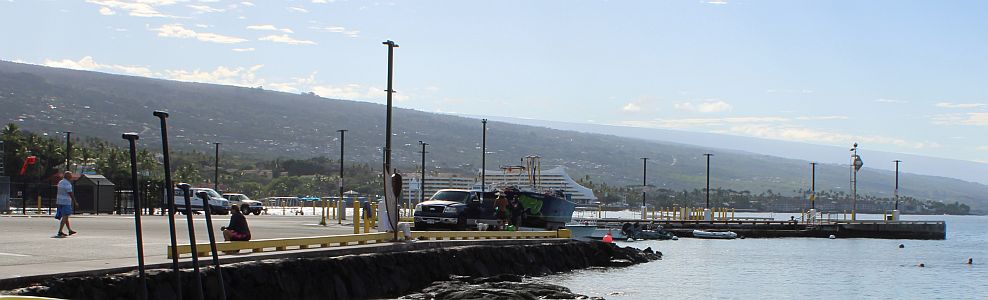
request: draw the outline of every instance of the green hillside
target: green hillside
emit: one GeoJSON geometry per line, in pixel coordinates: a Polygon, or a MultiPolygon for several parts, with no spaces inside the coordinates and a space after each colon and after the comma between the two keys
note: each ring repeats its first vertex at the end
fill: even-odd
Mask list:
{"type": "MultiPolygon", "coordinates": [[[[222,142],[224,150],[273,158],[338,157],[337,129],[347,129],[346,152],[348,160],[379,166],[384,142],[385,107],[378,104],[322,98],[311,94],[290,94],[254,88],[189,83],[52,68],[0,61],[0,123],[15,123],[27,130],[56,135],[65,130],[122,143],[120,132],[140,131],[142,144],[157,146],[160,142],[158,120],[150,114],[154,110],[170,111],[170,144],[176,149],[211,151],[213,142],[222,142]]],[[[810,169],[808,162],[735,151],[700,148],[693,146],[494,122],[488,125],[488,168],[519,163],[521,157],[532,154],[542,155],[542,166],[565,165],[573,177],[590,176],[590,180],[615,185],[637,185],[641,183],[641,157],[649,157],[648,180],[652,185],[673,190],[693,189],[704,186],[705,152],[714,153],[711,170],[713,187],[758,193],[771,190],[777,193],[792,194],[809,187],[810,169]]],[[[480,164],[481,120],[397,108],[394,117],[393,160],[401,170],[411,171],[419,165],[418,140],[430,142],[428,164],[431,170],[469,174],[478,169],[480,164]]],[[[922,199],[966,203],[979,210],[988,209],[988,186],[949,178],[902,173],[900,194],[922,199]]],[[[864,154],[866,166],[859,175],[859,193],[888,197],[893,192],[893,173],[867,168],[869,158],[864,154]]],[[[848,191],[848,169],[837,165],[820,165],[817,169],[817,190],[848,191]]],[[[510,116],[512,107],[497,112],[510,116]]]]}

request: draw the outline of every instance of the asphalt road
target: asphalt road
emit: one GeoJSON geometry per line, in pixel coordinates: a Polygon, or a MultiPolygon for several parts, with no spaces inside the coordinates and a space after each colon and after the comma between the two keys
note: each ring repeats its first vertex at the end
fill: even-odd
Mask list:
{"type": "MultiPolygon", "coordinates": [[[[33,275],[71,272],[87,270],[137,265],[136,252],[135,221],[133,216],[105,215],[98,216],[84,215],[71,216],[71,224],[77,234],[66,238],[53,238],[58,228],[58,221],[47,215],[28,216],[14,215],[0,216],[0,279],[33,275]]],[[[332,219],[329,226],[319,226],[320,217],[309,215],[300,216],[288,215],[249,215],[248,220],[253,239],[317,236],[353,233],[352,223],[346,221],[341,225],[332,219]]],[[[164,263],[169,262],[166,255],[169,238],[168,221],[165,216],[142,216],[145,259],[147,264],[164,263]]],[[[179,244],[190,242],[185,215],[177,214],[176,219],[176,230],[179,244]]],[[[208,242],[204,215],[194,215],[196,241],[202,243],[208,242]]],[[[223,241],[219,227],[229,224],[230,215],[213,216],[214,231],[218,240],[223,241]]]]}

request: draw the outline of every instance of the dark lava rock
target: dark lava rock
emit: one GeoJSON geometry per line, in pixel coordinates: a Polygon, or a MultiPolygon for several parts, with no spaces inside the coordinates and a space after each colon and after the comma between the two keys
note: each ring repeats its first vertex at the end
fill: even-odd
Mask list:
{"type": "Polygon", "coordinates": [[[597,297],[589,297],[585,295],[572,293],[568,288],[556,285],[544,283],[522,282],[521,277],[516,275],[506,274],[488,277],[466,278],[462,276],[454,276],[453,280],[436,282],[416,293],[405,296],[399,299],[409,299],[424,300],[428,299],[447,300],[474,299],[515,299],[524,300],[547,299],[604,299],[597,297]]]}

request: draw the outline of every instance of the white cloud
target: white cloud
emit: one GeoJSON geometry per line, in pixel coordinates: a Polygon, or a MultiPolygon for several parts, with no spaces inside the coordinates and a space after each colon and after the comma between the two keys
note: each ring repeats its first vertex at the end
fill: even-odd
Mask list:
{"type": "Polygon", "coordinates": [[[194,5],[190,4],[185,6],[193,9],[197,13],[213,13],[226,11],[224,9],[216,8],[211,7],[207,5],[194,5]]]}
{"type": "Polygon", "coordinates": [[[637,112],[641,111],[641,107],[637,103],[631,102],[628,103],[622,107],[622,111],[629,112],[637,112]]]}
{"type": "Polygon", "coordinates": [[[141,66],[135,66],[108,64],[103,64],[97,63],[93,57],[89,56],[85,56],[77,61],[67,59],[59,60],[45,60],[44,65],[51,67],[75,69],[80,70],[117,72],[148,77],[152,76],[153,74],[149,68],[141,66]]]}
{"type": "Polygon", "coordinates": [[[243,1],[245,2],[240,2],[241,5],[248,6],[252,7],[256,5],[255,4],[251,2],[243,1]]]}
{"type": "Polygon", "coordinates": [[[348,30],[344,27],[336,26],[310,26],[309,28],[311,29],[328,32],[334,33],[338,33],[346,35],[350,37],[359,37],[359,31],[355,30],[348,30]]]}
{"type": "Polygon", "coordinates": [[[182,81],[209,83],[223,84],[243,86],[259,86],[264,84],[264,80],[258,78],[256,72],[264,66],[262,65],[256,65],[248,68],[242,67],[232,67],[220,66],[211,71],[202,71],[198,69],[190,71],[184,70],[165,70],[163,78],[182,81]]]}
{"type": "Polygon", "coordinates": [[[705,2],[711,4],[715,4],[722,5],[727,4],[729,3],[725,0],[713,0],[705,2]]]}
{"type": "Polygon", "coordinates": [[[333,0],[311,0],[311,3],[322,4],[333,2],[335,1],[333,0]]]}
{"type": "Polygon", "coordinates": [[[833,116],[803,116],[797,117],[794,119],[799,120],[811,120],[809,121],[818,120],[845,120],[850,118],[846,116],[831,115],[833,116]]]}
{"type": "Polygon", "coordinates": [[[158,28],[150,29],[153,31],[158,31],[157,35],[161,37],[186,38],[193,38],[203,42],[222,43],[227,44],[244,42],[248,40],[242,38],[211,33],[202,33],[186,28],[179,24],[166,24],[158,28]]]}
{"type": "MultiPolygon", "coordinates": [[[[313,92],[323,97],[330,98],[354,100],[368,100],[376,102],[381,102],[381,100],[386,99],[387,95],[383,88],[368,86],[357,84],[347,84],[343,85],[320,85],[312,87],[313,92]]],[[[408,97],[400,94],[395,94],[393,98],[397,101],[404,101],[408,99],[408,97]]]]}
{"type": "Polygon", "coordinates": [[[273,25],[267,24],[263,24],[265,25],[252,25],[245,27],[247,28],[245,29],[256,30],[279,31],[287,33],[294,33],[292,29],[286,28],[279,28],[273,25]]]}
{"type": "Polygon", "coordinates": [[[983,126],[988,126],[988,113],[975,112],[977,113],[949,114],[940,114],[932,117],[932,123],[939,125],[960,125],[983,126]]]}
{"type": "Polygon", "coordinates": [[[316,42],[308,40],[299,40],[292,38],[287,35],[270,35],[258,39],[264,41],[269,41],[277,43],[282,43],[294,45],[315,45],[316,42]]]}
{"type": "Polygon", "coordinates": [[[250,52],[255,51],[255,48],[233,48],[232,51],[239,52],[250,52]]]}
{"type": "Polygon", "coordinates": [[[988,145],[984,146],[981,146],[976,148],[977,150],[982,151],[988,151],[988,145]]]}
{"type": "Polygon", "coordinates": [[[908,141],[903,139],[883,136],[853,135],[823,131],[799,127],[778,126],[753,124],[744,124],[730,127],[729,132],[763,138],[792,141],[801,141],[805,142],[843,145],[857,142],[871,144],[881,144],[918,149],[935,148],[941,148],[940,144],[933,142],[918,142],[908,141]]]}
{"type": "Polygon", "coordinates": [[[723,101],[718,100],[716,101],[708,101],[696,104],[690,102],[678,103],[674,105],[675,108],[680,110],[696,112],[705,113],[710,113],[717,112],[728,111],[732,109],[731,105],[723,101]]]}
{"type": "Polygon", "coordinates": [[[130,2],[119,0],[87,0],[86,2],[102,6],[103,7],[122,10],[127,12],[129,16],[144,17],[153,17],[178,18],[175,16],[164,14],[157,10],[157,6],[163,6],[175,4],[177,2],[173,0],[139,0],[135,2],[130,2]]]}
{"type": "Polygon", "coordinates": [[[958,108],[964,109],[969,108],[973,108],[988,107],[988,104],[982,103],[955,103],[945,102],[941,102],[936,104],[936,107],[945,108],[957,109],[958,108]]]}
{"type": "Polygon", "coordinates": [[[309,11],[306,9],[299,7],[288,7],[287,10],[294,12],[304,13],[308,13],[309,11]]]}
{"type": "Polygon", "coordinates": [[[876,98],[875,102],[884,103],[890,103],[901,104],[908,103],[908,101],[896,99],[892,99],[881,98],[877,99],[876,98]]]}
{"type": "Polygon", "coordinates": [[[620,124],[639,127],[668,128],[683,128],[699,126],[720,126],[729,124],[744,123],[775,123],[788,122],[789,118],[779,117],[727,117],[725,118],[693,118],[671,119],[660,119],[645,121],[628,121],[620,122],[620,124]]]}
{"type": "Polygon", "coordinates": [[[111,15],[115,15],[116,13],[115,11],[107,7],[100,7],[99,12],[102,15],[107,16],[111,15]]]}

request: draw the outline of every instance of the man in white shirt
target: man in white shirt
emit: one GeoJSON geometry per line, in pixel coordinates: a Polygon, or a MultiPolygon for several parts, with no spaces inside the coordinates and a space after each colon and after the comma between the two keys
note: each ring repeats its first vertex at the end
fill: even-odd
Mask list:
{"type": "Polygon", "coordinates": [[[69,230],[68,236],[78,233],[72,230],[69,220],[69,216],[73,213],[73,208],[78,205],[74,197],[73,186],[69,180],[72,176],[72,172],[66,170],[63,174],[63,179],[58,184],[56,204],[57,204],[57,209],[55,219],[61,219],[58,232],[55,237],[66,237],[67,235],[62,231],[63,227],[69,230]]]}

